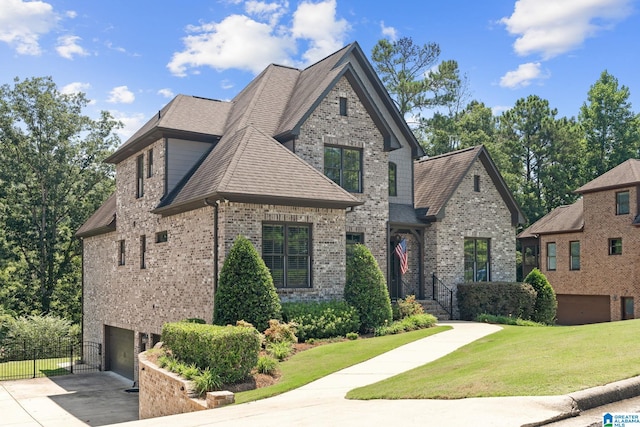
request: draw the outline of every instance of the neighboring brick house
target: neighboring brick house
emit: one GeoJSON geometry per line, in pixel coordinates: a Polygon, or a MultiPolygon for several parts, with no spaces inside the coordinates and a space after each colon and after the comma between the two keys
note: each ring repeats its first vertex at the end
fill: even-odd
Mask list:
{"type": "Polygon", "coordinates": [[[640,160],[630,159],[576,190],[582,197],[572,205],[558,207],[518,235],[523,249],[524,275],[536,266],[546,275],[557,295],[558,305],[557,320],[559,324],[579,324],[630,319],[640,315],[635,303],[640,299],[640,197],[640,160]]]}
{"type": "Polygon", "coordinates": [[[428,222],[425,233],[424,271],[430,281],[433,276],[454,290],[454,309],[456,284],[467,282],[494,281],[514,282],[516,278],[516,226],[526,222],[524,215],[518,206],[502,177],[484,146],[477,146],[417,161],[414,166],[415,180],[415,206],[419,218],[428,222]]]}
{"type": "MultiPolygon", "coordinates": [[[[427,230],[436,229],[442,218],[414,209],[413,162],[425,154],[356,42],[303,70],[271,64],[230,102],[178,95],[106,160],[116,165],[116,191],[76,233],[83,241],[83,339],[104,343],[105,368],[136,379],[136,354],[158,340],[163,323],[192,317],[212,321],[217,276],[236,237],[241,234],[250,239],[270,269],[281,300],[326,300],[343,298],[348,244],[363,243],[370,249],[387,278],[393,298],[414,294],[423,299],[431,294],[431,266],[425,269],[427,230]],[[402,237],[407,244],[408,268],[402,281],[395,248],[402,237]]],[[[497,200],[497,211],[503,206],[485,183],[502,183],[492,165],[492,171],[472,173],[482,175],[482,193],[497,200]]],[[[507,273],[496,273],[510,262],[501,260],[503,251],[498,244],[491,266],[494,277],[512,277],[507,273]]],[[[466,233],[471,237],[495,238],[495,230],[466,233]]],[[[488,159],[485,149],[477,148],[476,156],[484,166],[488,159]]],[[[444,176],[429,185],[443,185],[444,176]]],[[[471,161],[468,166],[475,172],[477,162],[471,161]]],[[[462,265],[462,251],[454,262],[462,265]]],[[[492,218],[502,217],[491,211],[492,218]]]]}

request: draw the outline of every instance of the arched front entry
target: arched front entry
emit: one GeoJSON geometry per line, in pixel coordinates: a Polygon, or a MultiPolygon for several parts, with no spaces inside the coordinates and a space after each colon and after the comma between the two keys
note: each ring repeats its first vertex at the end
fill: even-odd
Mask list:
{"type": "Polygon", "coordinates": [[[391,226],[389,229],[388,275],[387,279],[389,294],[392,300],[400,298],[404,298],[409,295],[414,295],[418,299],[424,299],[423,249],[424,241],[424,234],[422,228],[415,228],[397,227],[391,226]],[[407,271],[403,274],[401,266],[401,258],[399,254],[398,247],[404,239],[404,248],[407,259],[407,271]]]}

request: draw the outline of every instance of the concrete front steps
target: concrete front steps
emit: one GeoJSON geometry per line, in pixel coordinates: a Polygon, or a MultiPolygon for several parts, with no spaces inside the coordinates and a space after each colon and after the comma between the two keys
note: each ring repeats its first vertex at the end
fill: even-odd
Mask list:
{"type": "Polygon", "coordinates": [[[417,302],[421,304],[425,312],[434,315],[437,319],[441,321],[446,320],[452,320],[450,315],[441,307],[439,303],[434,300],[418,300],[417,302]]]}

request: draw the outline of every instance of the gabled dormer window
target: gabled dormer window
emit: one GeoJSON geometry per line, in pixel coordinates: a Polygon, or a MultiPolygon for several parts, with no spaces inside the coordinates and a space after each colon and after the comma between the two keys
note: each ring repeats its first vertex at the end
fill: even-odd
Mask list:
{"type": "Polygon", "coordinates": [[[345,97],[340,97],[339,100],[339,107],[340,115],[342,116],[346,116],[348,115],[347,102],[347,98],[345,97]]]}
{"type": "Polygon", "coordinates": [[[616,215],[622,215],[630,213],[629,202],[629,191],[616,192],[616,215]]]}
{"type": "Polygon", "coordinates": [[[325,146],[324,153],[324,174],[347,191],[357,193],[362,192],[362,149],[330,146],[325,146]]]}
{"type": "Polygon", "coordinates": [[[136,197],[139,198],[143,197],[144,193],[144,155],[139,155],[136,160],[136,197]]]}

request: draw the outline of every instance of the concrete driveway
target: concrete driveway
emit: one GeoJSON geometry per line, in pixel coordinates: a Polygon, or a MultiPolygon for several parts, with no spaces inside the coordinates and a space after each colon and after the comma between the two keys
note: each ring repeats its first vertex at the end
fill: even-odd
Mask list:
{"type": "Polygon", "coordinates": [[[96,373],[78,374],[55,377],[0,382],[0,425],[15,427],[36,427],[98,426],[138,420],[138,393],[131,393],[124,391],[131,388],[132,381],[111,372],[98,372],[96,373]]]}

